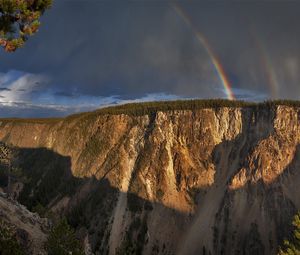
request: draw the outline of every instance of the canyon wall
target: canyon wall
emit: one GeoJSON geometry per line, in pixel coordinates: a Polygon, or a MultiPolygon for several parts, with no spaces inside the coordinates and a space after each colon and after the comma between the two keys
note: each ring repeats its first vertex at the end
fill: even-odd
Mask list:
{"type": "Polygon", "coordinates": [[[19,151],[18,166],[27,178],[19,198],[21,202],[33,210],[39,204],[56,214],[65,215],[78,231],[85,234],[85,239],[95,254],[265,254],[276,254],[279,244],[290,234],[292,217],[300,207],[299,187],[300,183],[300,146],[300,108],[284,106],[269,107],[266,105],[258,107],[224,107],[190,110],[157,111],[146,115],[133,116],[125,114],[114,115],[97,113],[75,115],[63,119],[49,120],[0,120],[0,140],[17,147],[19,151]]]}

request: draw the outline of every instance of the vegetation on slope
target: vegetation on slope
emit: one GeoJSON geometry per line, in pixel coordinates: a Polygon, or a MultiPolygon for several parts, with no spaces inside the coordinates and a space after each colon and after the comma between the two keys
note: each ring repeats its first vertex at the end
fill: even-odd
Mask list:
{"type": "Polygon", "coordinates": [[[201,109],[212,108],[231,107],[229,108],[259,107],[257,108],[269,107],[267,108],[278,106],[280,105],[294,107],[300,107],[300,101],[288,100],[279,100],[267,101],[258,103],[235,100],[219,99],[194,99],[192,100],[161,101],[151,102],[135,103],[131,103],[113,106],[106,107],[90,112],[85,112],[71,115],[64,118],[29,118],[25,119],[15,118],[0,118],[0,125],[9,122],[16,123],[26,123],[49,124],[54,124],[60,121],[71,121],[77,119],[81,119],[88,120],[99,115],[119,115],[124,114],[132,116],[137,116],[150,115],[155,113],[159,111],[167,112],[168,111],[191,110],[192,111],[201,109]]]}
{"type": "Polygon", "coordinates": [[[71,254],[76,255],[82,255],[84,254],[82,246],[78,240],[76,239],[74,230],[69,226],[66,219],[62,219],[51,231],[46,244],[46,249],[49,255],[67,255],[71,254]]]}
{"type": "Polygon", "coordinates": [[[2,221],[0,221],[0,254],[3,255],[23,255],[24,253],[13,232],[14,232],[11,228],[2,221]]]}
{"type": "Polygon", "coordinates": [[[284,100],[267,101],[260,103],[248,102],[244,101],[221,99],[197,99],[193,100],[187,100],[165,101],[148,102],[140,103],[131,103],[122,105],[112,106],[100,109],[90,113],[77,114],[69,116],[69,118],[75,117],[84,114],[108,114],[115,115],[124,114],[136,116],[151,114],[160,111],[166,112],[166,111],[189,110],[195,110],[209,108],[213,108],[230,107],[234,108],[243,107],[271,107],[279,105],[283,105],[296,107],[300,107],[300,101],[284,100]]]}
{"type": "MultiPolygon", "coordinates": [[[[63,120],[70,121],[79,118],[89,118],[100,115],[116,115],[125,114],[133,116],[140,116],[145,115],[152,114],[158,111],[164,111],[187,110],[194,110],[208,108],[233,107],[246,107],[255,106],[260,104],[241,101],[235,101],[223,99],[208,99],[206,100],[198,99],[196,100],[187,100],[165,101],[148,102],[138,103],[131,103],[113,106],[105,107],[91,112],[87,112],[79,113],[68,116],[65,118],[21,118],[1,118],[2,123],[0,125],[7,122],[20,123],[33,123],[44,124],[55,123],[63,120]]],[[[300,107],[300,101],[299,104],[300,107]]]]}
{"type": "Polygon", "coordinates": [[[294,218],[293,224],[295,228],[292,239],[290,240],[285,240],[284,243],[284,248],[280,250],[279,255],[299,255],[300,253],[300,211],[294,218]]]}
{"type": "MultiPolygon", "coordinates": [[[[67,255],[71,254],[76,255],[84,255],[83,247],[82,243],[76,238],[75,234],[75,230],[68,224],[66,219],[63,218],[52,228],[50,233],[45,244],[43,244],[46,250],[48,255],[67,255]]],[[[0,220],[0,255],[18,255],[29,254],[28,248],[31,246],[32,240],[26,236],[27,232],[11,224],[15,224],[10,222],[10,225],[4,221],[0,220]]]]}

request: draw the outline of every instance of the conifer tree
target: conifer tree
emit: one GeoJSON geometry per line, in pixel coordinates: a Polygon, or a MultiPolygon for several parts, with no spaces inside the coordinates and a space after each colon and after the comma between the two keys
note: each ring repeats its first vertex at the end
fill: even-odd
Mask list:
{"type": "Polygon", "coordinates": [[[40,17],[47,9],[51,7],[52,0],[0,0],[0,44],[6,52],[12,52],[21,47],[22,47],[26,40],[27,41],[29,37],[37,32],[40,26],[40,17]]]}
{"type": "Polygon", "coordinates": [[[293,224],[295,228],[293,233],[293,237],[292,240],[285,240],[284,243],[284,248],[282,249],[280,249],[279,255],[300,255],[300,211],[294,218],[293,224]]]}
{"type": "Polygon", "coordinates": [[[22,248],[18,242],[17,241],[16,237],[15,237],[13,229],[4,223],[4,221],[0,220],[0,254],[3,255],[22,255],[26,254],[22,251],[22,248]]]}
{"type": "Polygon", "coordinates": [[[83,255],[84,253],[81,245],[79,241],[76,239],[74,230],[69,226],[66,219],[62,219],[57,225],[53,227],[52,231],[51,231],[46,244],[46,249],[49,255],[67,255],[71,254],[76,255],[83,255]]]}
{"type": "Polygon", "coordinates": [[[7,188],[7,192],[10,197],[11,195],[10,189],[11,179],[11,175],[12,161],[13,161],[15,157],[15,153],[14,150],[2,142],[0,142],[0,163],[6,166],[8,171],[7,174],[8,179],[7,188]]]}

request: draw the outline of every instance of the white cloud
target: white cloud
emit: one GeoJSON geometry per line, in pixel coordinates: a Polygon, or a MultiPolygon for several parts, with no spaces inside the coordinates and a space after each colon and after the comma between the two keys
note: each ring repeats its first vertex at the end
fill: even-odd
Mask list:
{"type": "MultiPolygon", "coordinates": [[[[157,101],[166,100],[172,100],[188,98],[197,98],[192,96],[184,97],[173,94],[161,93],[150,93],[138,98],[127,100],[118,95],[106,96],[99,96],[83,95],[76,91],[76,87],[73,91],[58,90],[49,85],[51,81],[47,76],[40,74],[27,73],[18,71],[10,71],[6,73],[0,73],[0,116],[23,117],[34,117],[63,116],[77,112],[94,110],[102,107],[121,104],[137,102],[157,101]]],[[[253,90],[237,88],[233,88],[233,92],[237,99],[251,101],[260,101],[266,99],[267,95],[253,90]]],[[[215,97],[222,97],[227,98],[224,90],[215,86],[210,87],[211,93],[215,93],[215,97]]]]}
{"type": "Polygon", "coordinates": [[[104,97],[102,96],[96,96],[82,95],[76,92],[55,91],[48,85],[50,81],[47,76],[40,74],[35,74],[16,71],[10,71],[6,73],[0,73],[0,117],[18,117],[32,117],[63,116],[77,112],[94,110],[102,107],[133,102],[139,102],[165,100],[173,100],[179,97],[162,93],[152,94],[148,94],[143,97],[137,99],[127,100],[122,99],[120,96],[116,95],[104,97]]]}
{"type": "Polygon", "coordinates": [[[1,89],[0,94],[1,98],[0,99],[0,105],[12,105],[16,103],[25,103],[31,102],[34,96],[34,92],[39,90],[50,80],[46,76],[38,74],[34,74],[21,72],[17,71],[10,71],[6,73],[0,73],[0,85],[1,89]]]}

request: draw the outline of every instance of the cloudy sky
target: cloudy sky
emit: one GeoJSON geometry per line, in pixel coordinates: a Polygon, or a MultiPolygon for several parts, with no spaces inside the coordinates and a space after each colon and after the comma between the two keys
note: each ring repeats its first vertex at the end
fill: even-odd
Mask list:
{"type": "Polygon", "coordinates": [[[272,98],[281,98],[300,99],[300,74],[299,70],[300,58],[300,28],[299,1],[215,1],[187,1],[143,0],[119,1],[81,0],[54,0],[54,6],[42,17],[42,25],[39,32],[28,40],[25,46],[13,53],[0,52],[0,117],[37,117],[62,116],[74,112],[90,110],[106,105],[135,101],[169,100],[180,98],[228,98],[228,93],[224,86],[224,77],[236,98],[246,100],[257,101],[272,98]],[[216,67],[216,60],[224,72],[222,77],[216,67]]]}

